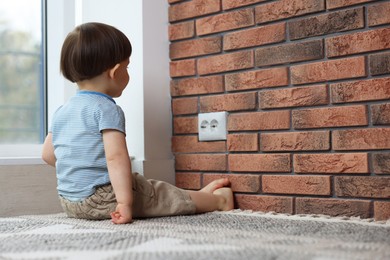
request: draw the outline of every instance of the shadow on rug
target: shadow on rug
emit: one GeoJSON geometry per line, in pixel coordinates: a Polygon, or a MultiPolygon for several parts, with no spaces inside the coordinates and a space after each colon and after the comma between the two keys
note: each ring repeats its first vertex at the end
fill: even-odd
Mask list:
{"type": "Polygon", "coordinates": [[[89,221],[66,218],[65,214],[24,216],[11,218],[0,218],[0,259],[161,259],[287,259],[390,259],[390,223],[377,223],[360,220],[306,216],[290,216],[278,214],[266,214],[235,211],[224,213],[216,212],[198,215],[156,218],[139,220],[127,225],[113,225],[109,220],[101,221],[89,221]]]}

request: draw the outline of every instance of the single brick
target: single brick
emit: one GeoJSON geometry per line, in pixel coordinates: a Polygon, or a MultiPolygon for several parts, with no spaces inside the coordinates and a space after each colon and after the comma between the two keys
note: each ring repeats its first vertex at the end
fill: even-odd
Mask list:
{"type": "Polygon", "coordinates": [[[224,141],[206,142],[199,142],[198,140],[198,136],[173,136],[172,139],[172,151],[175,153],[189,153],[212,152],[225,152],[226,150],[226,142],[224,141]]]}
{"type": "Polygon", "coordinates": [[[295,129],[321,128],[326,127],[358,126],[363,126],[368,125],[367,110],[365,105],[359,105],[355,106],[334,107],[326,108],[320,108],[308,109],[296,110],[292,112],[293,125],[295,129]]]}
{"type": "Polygon", "coordinates": [[[358,8],[338,11],[299,20],[290,22],[289,25],[289,34],[291,39],[293,40],[311,37],[320,35],[324,35],[338,32],[347,31],[364,27],[364,16],[363,7],[358,8]]]}
{"type": "Polygon", "coordinates": [[[267,0],[222,0],[222,9],[225,10],[232,9],[240,7],[249,5],[266,1],[267,0]]]}
{"type": "Polygon", "coordinates": [[[181,171],[181,170],[186,171],[226,171],[227,160],[227,156],[224,154],[178,154],[174,157],[176,158],[175,163],[175,169],[181,171]]]}
{"type": "Polygon", "coordinates": [[[198,68],[198,73],[201,75],[223,72],[252,68],[254,65],[253,50],[245,51],[206,57],[199,59],[197,64],[198,68]]]}
{"type": "Polygon", "coordinates": [[[332,136],[332,146],[334,150],[365,150],[386,149],[390,149],[390,128],[368,128],[370,129],[337,130],[333,131],[332,136]]]}
{"type": "Polygon", "coordinates": [[[228,130],[231,131],[260,130],[275,130],[290,129],[290,112],[286,110],[283,111],[263,112],[240,113],[230,114],[228,118],[228,130]]]}
{"type": "Polygon", "coordinates": [[[175,117],[173,120],[173,130],[174,134],[185,134],[198,133],[198,121],[197,117],[175,117]]]}
{"type": "Polygon", "coordinates": [[[215,13],[221,10],[220,4],[220,0],[192,0],[192,1],[180,3],[173,5],[169,6],[169,22],[177,21],[189,18],[197,17],[203,15],[215,13]]]}
{"type": "Polygon", "coordinates": [[[314,85],[316,86],[288,88],[286,89],[269,90],[259,91],[259,105],[261,109],[263,109],[293,107],[313,106],[320,105],[324,105],[329,103],[329,99],[327,87],[326,85],[314,85]]]}
{"type": "Polygon", "coordinates": [[[374,204],[374,217],[376,221],[382,221],[389,220],[390,218],[390,201],[375,201],[374,204]]]}
{"type": "Polygon", "coordinates": [[[227,137],[227,147],[228,151],[258,151],[259,149],[258,133],[254,133],[252,134],[229,134],[227,137]]]}
{"type": "Polygon", "coordinates": [[[384,2],[386,3],[381,3],[374,5],[369,6],[368,9],[368,22],[369,26],[375,26],[385,24],[389,24],[390,22],[390,15],[389,17],[390,9],[390,2],[384,2]]]}
{"type": "Polygon", "coordinates": [[[291,76],[293,84],[302,84],[309,83],[322,82],[334,80],[361,77],[367,75],[365,67],[365,57],[352,57],[354,58],[349,58],[334,60],[325,61],[300,65],[292,66],[291,69],[291,76]]]}
{"type": "Polygon", "coordinates": [[[336,195],[342,197],[352,197],[357,198],[361,197],[368,198],[390,198],[390,177],[383,177],[361,176],[357,177],[353,176],[336,176],[334,182],[336,195]]]}
{"type": "Polygon", "coordinates": [[[227,91],[237,91],[251,89],[258,89],[272,87],[284,86],[288,85],[288,68],[272,68],[270,69],[258,70],[231,74],[225,75],[225,83],[227,91]]]}
{"type": "Polygon", "coordinates": [[[332,9],[349,6],[359,4],[374,1],[372,0],[326,0],[326,3],[327,9],[332,9]]]}
{"type": "Polygon", "coordinates": [[[390,28],[382,28],[384,29],[379,29],[356,33],[338,36],[326,39],[326,48],[328,57],[344,56],[345,55],[361,53],[371,51],[382,50],[390,48],[390,28]]]}
{"type": "Polygon", "coordinates": [[[169,35],[169,39],[170,41],[186,39],[191,38],[195,36],[195,26],[194,21],[187,21],[189,22],[185,22],[174,24],[169,25],[168,30],[169,35]]]}
{"type": "Polygon", "coordinates": [[[390,98],[390,77],[388,78],[382,78],[367,80],[361,80],[349,82],[345,82],[333,84],[330,85],[331,91],[332,103],[336,103],[357,102],[362,101],[381,100],[390,98]]]}
{"type": "Polygon", "coordinates": [[[390,153],[388,152],[382,152],[380,153],[376,153],[372,154],[372,160],[373,170],[375,174],[390,174],[390,153]]]}
{"type": "Polygon", "coordinates": [[[385,103],[387,104],[383,104],[371,105],[372,117],[372,123],[375,125],[389,125],[390,123],[390,103],[385,103]]]}
{"type": "Polygon", "coordinates": [[[244,210],[249,210],[267,212],[275,212],[280,213],[293,214],[293,199],[289,197],[274,196],[252,195],[236,194],[235,197],[238,208],[244,210]]]}
{"type": "Polygon", "coordinates": [[[229,154],[228,160],[229,164],[229,170],[235,172],[290,172],[291,168],[290,155],[288,154],[229,154]]]}
{"type": "Polygon", "coordinates": [[[255,66],[262,66],[280,64],[311,60],[322,59],[324,56],[324,49],[322,40],[313,40],[315,41],[310,41],[288,44],[260,48],[255,50],[255,66]]]}
{"type": "Polygon", "coordinates": [[[196,31],[197,35],[204,35],[209,34],[226,31],[234,29],[242,28],[254,25],[254,17],[253,10],[252,8],[246,9],[225,13],[215,15],[197,19],[196,22],[196,31]]]}
{"type": "Polygon", "coordinates": [[[337,199],[303,198],[296,198],[296,214],[317,214],[333,216],[347,216],[351,217],[354,216],[358,216],[362,218],[371,218],[370,214],[371,202],[368,200],[349,200],[337,199]]]}
{"type": "Polygon", "coordinates": [[[274,24],[243,30],[236,32],[231,33],[224,35],[223,40],[223,50],[230,50],[250,47],[263,45],[273,43],[281,42],[286,40],[286,34],[285,30],[286,26],[286,23],[277,23],[279,24],[274,24]]]}
{"type": "Polygon", "coordinates": [[[303,176],[281,175],[262,175],[262,189],[263,193],[284,194],[289,194],[312,195],[330,195],[331,193],[330,176],[303,176]]]}
{"type": "Polygon", "coordinates": [[[296,173],[327,173],[331,174],[342,173],[360,174],[369,173],[368,160],[368,153],[347,153],[345,154],[337,153],[335,154],[294,154],[294,169],[296,173]]]}
{"type": "Polygon", "coordinates": [[[390,52],[386,52],[382,53],[369,55],[369,63],[370,71],[371,75],[377,75],[386,74],[390,73],[390,52]]]}
{"type": "Polygon", "coordinates": [[[203,112],[228,111],[251,110],[255,109],[257,106],[256,97],[257,97],[256,93],[252,92],[253,93],[242,93],[228,94],[208,96],[200,97],[200,111],[203,112]]]}
{"type": "Polygon", "coordinates": [[[266,152],[289,151],[306,151],[321,150],[325,151],[330,149],[330,131],[313,131],[311,132],[295,132],[273,133],[262,133],[260,136],[260,145],[261,151],[266,152]]]}
{"type": "Polygon", "coordinates": [[[180,188],[185,189],[197,190],[201,189],[201,175],[200,173],[192,172],[176,172],[175,179],[175,185],[180,188]]]}
{"type": "Polygon", "coordinates": [[[171,43],[169,47],[169,55],[171,59],[175,59],[186,58],[216,53],[220,53],[222,49],[221,41],[221,37],[217,36],[218,37],[212,37],[195,39],[176,42],[171,43]]]}
{"type": "Polygon", "coordinates": [[[170,62],[170,76],[173,77],[192,76],[194,76],[196,73],[196,63],[194,59],[189,59],[191,60],[184,60],[174,61],[170,62]]]}
{"type": "Polygon", "coordinates": [[[191,97],[189,98],[176,98],[172,99],[172,111],[173,115],[177,115],[194,114],[198,113],[198,97],[191,97]]]}
{"type": "Polygon", "coordinates": [[[231,188],[233,192],[249,192],[256,193],[260,191],[260,180],[261,176],[260,175],[250,174],[204,174],[203,177],[203,186],[205,186],[215,180],[222,178],[228,178],[231,184],[231,188]]]}
{"type": "Polygon", "coordinates": [[[293,17],[325,10],[325,5],[323,0],[279,0],[279,1],[268,3],[269,4],[258,5],[255,10],[255,15],[256,23],[262,23],[267,22],[293,17]]]}
{"type": "Polygon", "coordinates": [[[202,94],[219,93],[224,92],[223,76],[208,76],[210,77],[191,78],[172,80],[170,85],[171,91],[171,95],[175,97],[176,96],[180,96],[193,95],[202,94]]]}

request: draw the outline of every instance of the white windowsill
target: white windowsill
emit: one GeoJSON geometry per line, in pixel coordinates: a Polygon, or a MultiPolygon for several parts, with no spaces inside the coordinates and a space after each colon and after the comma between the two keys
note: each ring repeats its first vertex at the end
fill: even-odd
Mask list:
{"type": "Polygon", "coordinates": [[[7,157],[2,157],[4,158],[0,158],[0,166],[11,165],[42,165],[46,164],[41,158],[37,157],[13,157],[15,158],[7,157]]]}
{"type": "Polygon", "coordinates": [[[32,144],[28,145],[22,144],[17,144],[13,145],[12,144],[8,145],[0,145],[0,165],[13,165],[20,164],[18,165],[39,164],[46,164],[41,158],[42,148],[42,144],[32,144]]]}

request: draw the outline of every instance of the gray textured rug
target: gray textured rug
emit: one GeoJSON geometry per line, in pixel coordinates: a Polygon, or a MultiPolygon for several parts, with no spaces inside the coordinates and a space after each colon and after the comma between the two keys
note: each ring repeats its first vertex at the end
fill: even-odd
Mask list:
{"type": "Polygon", "coordinates": [[[307,216],[289,216],[277,214],[265,214],[236,211],[235,212],[221,213],[216,212],[198,215],[157,218],[138,220],[128,225],[114,225],[109,221],[89,221],[66,218],[63,214],[35,216],[24,216],[12,218],[0,218],[0,259],[161,259],[275,259],[314,259],[318,260],[331,259],[390,259],[390,223],[377,223],[361,220],[307,216]]]}

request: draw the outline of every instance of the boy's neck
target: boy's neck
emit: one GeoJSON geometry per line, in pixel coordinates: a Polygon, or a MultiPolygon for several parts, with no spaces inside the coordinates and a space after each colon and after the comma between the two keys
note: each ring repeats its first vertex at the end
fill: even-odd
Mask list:
{"type": "Polygon", "coordinates": [[[107,81],[106,81],[104,76],[102,75],[100,75],[91,79],[85,80],[78,82],[77,83],[79,90],[99,92],[104,94],[109,95],[109,94],[107,90],[107,81]]]}

